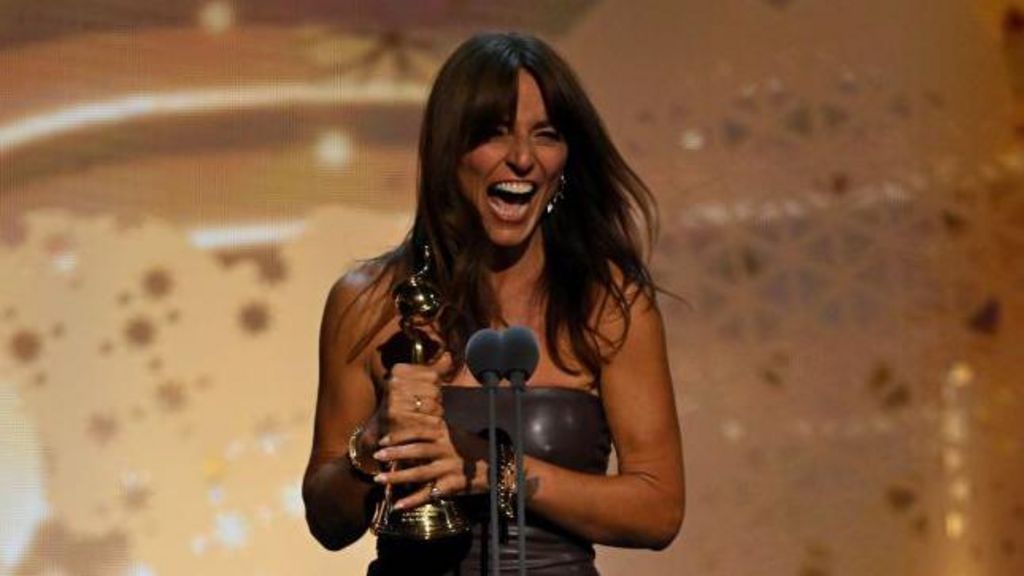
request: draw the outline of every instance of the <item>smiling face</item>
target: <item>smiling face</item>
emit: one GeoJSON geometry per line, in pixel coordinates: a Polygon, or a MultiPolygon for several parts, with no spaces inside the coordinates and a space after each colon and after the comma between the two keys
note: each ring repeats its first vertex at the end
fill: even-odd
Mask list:
{"type": "Polygon", "coordinates": [[[557,190],[568,153],[568,148],[561,134],[550,124],[541,91],[534,77],[521,69],[518,74],[518,93],[515,117],[502,126],[496,126],[488,136],[461,158],[457,171],[461,192],[475,207],[490,241],[500,248],[523,248],[535,245],[539,247],[540,235],[536,233],[546,205],[557,190]]]}

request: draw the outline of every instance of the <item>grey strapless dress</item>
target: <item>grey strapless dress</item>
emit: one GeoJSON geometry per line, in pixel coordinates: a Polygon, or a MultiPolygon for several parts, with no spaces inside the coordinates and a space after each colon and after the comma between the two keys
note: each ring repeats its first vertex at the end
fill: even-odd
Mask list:
{"type": "MultiPolygon", "coordinates": [[[[524,432],[524,447],[526,454],[568,469],[599,475],[606,474],[611,444],[609,430],[601,401],[598,397],[583,391],[556,387],[529,387],[523,396],[524,432]]],[[[461,500],[475,522],[472,534],[427,543],[379,537],[377,543],[378,558],[369,567],[368,576],[408,575],[413,576],[485,576],[489,574],[488,499],[483,495],[465,498],[461,500]]],[[[574,575],[596,576],[593,545],[528,512],[526,520],[526,566],[529,574],[537,576],[574,575]]],[[[446,418],[453,427],[474,433],[487,429],[487,393],[483,388],[448,387],[442,390],[446,418]]],[[[509,522],[508,539],[500,548],[501,574],[516,574],[518,569],[516,527],[514,522],[509,522]]],[[[499,388],[497,395],[498,426],[511,434],[514,429],[514,395],[510,388],[499,388]]]]}

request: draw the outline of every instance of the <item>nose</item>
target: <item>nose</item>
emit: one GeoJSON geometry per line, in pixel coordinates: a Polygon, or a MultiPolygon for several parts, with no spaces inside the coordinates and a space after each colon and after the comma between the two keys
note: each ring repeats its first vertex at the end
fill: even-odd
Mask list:
{"type": "Polygon", "coordinates": [[[505,160],[510,169],[517,175],[522,176],[530,172],[534,164],[535,160],[534,152],[531,144],[529,138],[519,137],[513,137],[511,141],[505,160]]]}

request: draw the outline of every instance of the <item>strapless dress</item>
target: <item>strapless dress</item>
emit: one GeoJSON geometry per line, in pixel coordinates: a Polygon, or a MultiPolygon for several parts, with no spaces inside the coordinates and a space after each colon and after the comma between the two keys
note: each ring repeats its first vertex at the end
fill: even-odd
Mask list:
{"type": "MultiPolygon", "coordinates": [[[[524,448],[526,454],[564,468],[600,476],[606,473],[611,445],[610,432],[600,398],[584,391],[566,388],[529,386],[523,396],[524,448]]],[[[378,557],[369,567],[368,576],[468,576],[489,574],[488,499],[486,494],[459,499],[473,521],[472,534],[426,542],[378,537],[377,546],[378,557]]],[[[526,567],[529,574],[537,576],[576,575],[596,576],[592,543],[580,539],[542,518],[526,512],[526,567]]],[[[474,434],[487,429],[487,392],[482,388],[448,386],[443,389],[444,416],[451,426],[474,434]]],[[[508,540],[499,547],[501,574],[517,574],[518,566],[516,525],[513,520],[508,526],[508,540]]],[[[504,386],[497,391],[498,426],[511,434],[514,429],[514,392],[504,386]]]]}

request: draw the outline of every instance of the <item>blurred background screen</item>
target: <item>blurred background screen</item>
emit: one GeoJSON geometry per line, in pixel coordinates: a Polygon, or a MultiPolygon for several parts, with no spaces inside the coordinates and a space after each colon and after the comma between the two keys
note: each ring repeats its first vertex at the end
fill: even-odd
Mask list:
{"type": "Polygon", "coordinates": [[[352,263],[396,244],[410,224],[420,114],[434,73],[452,48],[475,31],[531,31],[555,45],[576,69],[624,154],[654,190],[661,210],[661,235],[652,261],[657,280],[686,300],[662,299],[686,454],[689,511],[680,537],[662,553],[599,547],[598,563],[604,574],[762,576],[1015,576],[1024,573],[1024,405],[1020,374],[1024,360],[1024,4],[1015,0],[584,0],[500,1],[4,0],[0,4],[0,575],[88,576],[361,574],[373,553],[372,537],[336,554],[321,549],[306,530],[299,485],[310,445],[319,316],[330,284],[352,263]]]}

